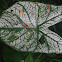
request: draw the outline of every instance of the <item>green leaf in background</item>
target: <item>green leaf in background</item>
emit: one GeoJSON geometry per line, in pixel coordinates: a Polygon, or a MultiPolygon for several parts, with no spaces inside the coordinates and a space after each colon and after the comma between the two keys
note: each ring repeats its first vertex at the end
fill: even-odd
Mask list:
{"type": "Polygon", "coordinates": [[[49,31],[50,30],[56,33],[62,37],[62,21],[54,25],[49,27],[49,31]]]}
{"type": "Polygon", "coordinates": [[[42,54],[40,54],[34,62],[41,62],[41,59],[40,58],[42,54]]]}
{"type": "Polygon", "coordinates": [[[44,42],[45,44],[45,39],[44,41],[45,38],[43,34],[39,40],[40,44],[41,42],[41,46],[44,42]]]}
{"type": "Polygon", "coordinates": [[[33,62],[33,59],[31,54],[29,54],[25,60],[25,62],[33,62]]]}
{"type": "Polygon", "coordinates": [[[3,52],[3,56],[4,62],[21,62],[21,58],[18,57],[20,57],[20,53],[10,48],[5,48],[7,47],[4,48],[2,54],[3,52]]]}
{"type": "Polygon", "coordinates": [[[54,59],[53,60],[57,62],[62,62],[62,60],[54,59]]]}

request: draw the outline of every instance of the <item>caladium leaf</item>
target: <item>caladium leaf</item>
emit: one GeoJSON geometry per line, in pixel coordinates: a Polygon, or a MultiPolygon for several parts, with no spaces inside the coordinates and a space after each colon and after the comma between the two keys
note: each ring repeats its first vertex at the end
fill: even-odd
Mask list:
{"type": "Polygon", "coordinates": [[[58,23],[62,21],[62,6],[55,6],[50,4],[46,4],[35,2],[37,3],[33,2],[23,1],[21,2],[22,1],[15,3],[13,6],[6,10],[4,12],[1,16],[0,19],[0,36],[4,41],[4,42],[15,49],[19,51],[23,51],[38,52],[49,53],[58,52],[62,52],[62,37],[57,34],[57,33],[52,31],[48,29],[49,27],[58,23]]]}

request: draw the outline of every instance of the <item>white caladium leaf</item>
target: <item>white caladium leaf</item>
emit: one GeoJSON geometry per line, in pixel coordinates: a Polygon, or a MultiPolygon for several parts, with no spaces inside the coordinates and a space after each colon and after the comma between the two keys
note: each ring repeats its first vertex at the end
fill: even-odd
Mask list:
{"type": "Polygon", "coordinates": [[[3,41],[10,46],[15,49],[19,51],[34,52],[49,53],[59,52],[60,54],[62,51],[62,37],[60,37],[57,33],[53,32],[47,28],[58,23],[62,21],[62,6],[56,6],[48,4],[46,4],[35,2],[22,1],[22,2],[20,1],[16,3],[8,9],[4,11],[1,17],[0,18],[0,36],[3,41]]]}

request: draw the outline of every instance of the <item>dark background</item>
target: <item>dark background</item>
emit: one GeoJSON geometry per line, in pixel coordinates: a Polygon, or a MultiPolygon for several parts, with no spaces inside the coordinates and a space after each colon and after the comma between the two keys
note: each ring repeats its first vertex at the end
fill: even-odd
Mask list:
{"type": "MultiPolygon", "coordinates": [[[[0,62],[20,62],[21,59],[25,59],[26,58],[28,54],[29,54],[31,53],[24,52],[19,52],[13,49],[7,45],[3,43],[1,37],[0,40],[0,62]]],[[[19,0],[0,0],[0,16],[2,14],[2,10],[3,11],[11,6],[16,2],[19,1],[19,0]]],[[[44,62],[48,62],[50,60],[55,59],[53,58],[61,60],[62,58],[62,54],[57,54],[59,55],[53,54],[45,54],[43,53],[41,57],[44,62]]],[[[62,5],[62,0],[37,0],[37,2],[41,2],[47,4],[51,4],[59,6],[62,5]]],[[[55,29],[57,29],[56,32],[57,30],[56,34],[57,32],[61,37],[62,35],[62,22],[57,24],[54,26],[58,28],[55,29]],[[58,26],[59,27],[57,27],[57,26],[58,26]]],[[[32,53],[31,52],[33,58],[36,59],[36,57],[38,57],[40,53],[32,53]]],[[[50,30],[54,31],[53,25],[52,27],[49,27],[50,30]]],[[[24,0],[25,1],[34,1],[35,3],[35,0],[24,0]]],[[[22,0],[20,0],[21,2],[22,0]]],[[[55,62],[55,61],[54,60],[54,62],[55,62]]]]}

